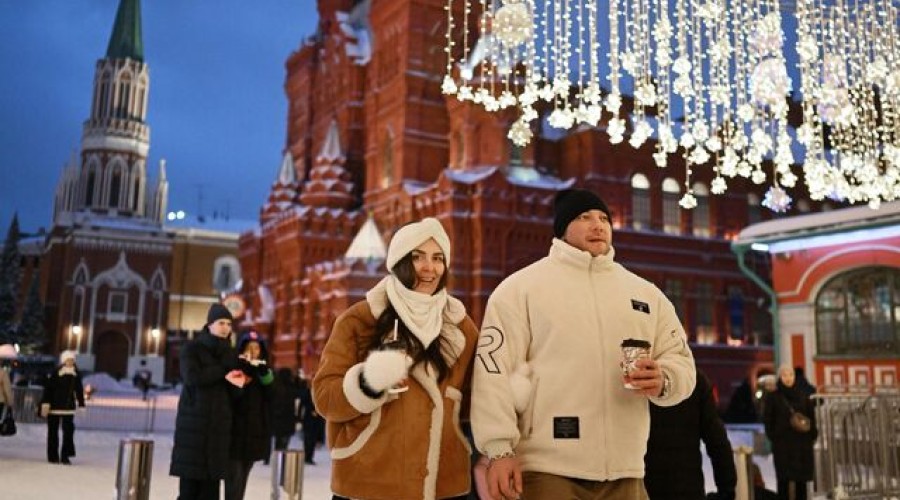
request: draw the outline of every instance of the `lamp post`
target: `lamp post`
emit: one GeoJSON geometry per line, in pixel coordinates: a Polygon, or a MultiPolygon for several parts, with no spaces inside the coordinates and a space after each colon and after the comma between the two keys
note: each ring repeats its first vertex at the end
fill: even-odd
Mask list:
{"type": "Polygon", "coordinates": [[[151,329],[151,336],[154,340],[154,355],[158,356],[159,352],[159,344],[160,330],[157,326],[151,329]]]}
{"type": "Polygon", "coordinates": [[[69,343],[71,348],[71,342],[74,337],[75,340],[75,350],[79,352],[79,338],[82,331],[82,327],[77,324],[73,324],[70,328],[70,341],[69,343]]]}

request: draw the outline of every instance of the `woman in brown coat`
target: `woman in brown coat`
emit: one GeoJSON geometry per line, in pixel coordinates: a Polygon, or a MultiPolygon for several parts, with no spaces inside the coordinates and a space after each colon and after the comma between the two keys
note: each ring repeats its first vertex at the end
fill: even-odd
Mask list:
{"type": "Polygon", "coordinates": [[[363,500],[421,500],[465,498],[470,489],[470,447],[460,428],[460,417],[478,333],[461,302],[447,294],[447,263],[450,259],[449,237],[436,219],[427,219],[401,227],[391,240],[385,264],[391,273],[366,294],[366,299],[352,306],[336,320],[312,385],[315,406],[327,422],[327,434],[332,460],[332,489],[336,499],[351,498],[363,500]]]}

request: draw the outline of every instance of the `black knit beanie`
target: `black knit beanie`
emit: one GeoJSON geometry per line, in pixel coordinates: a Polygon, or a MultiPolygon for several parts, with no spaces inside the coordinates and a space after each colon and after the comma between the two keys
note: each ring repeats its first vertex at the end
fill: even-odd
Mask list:
{"type": "Polygon", "coordinates": [[[570,222],[584,212],[595,209],[600,210],[610,217],[610,213],[605,203],[597,195],[590,191],[582,189],[568,189],[558,192],[554,199],[553,207],[554,215],[554,224],[553,228],[555,237],[562,238],[570,222]]]}
{"type": "Polygon", "coordinates": [[[210,306],[208,313],[206,325],[208,325],[220,319],[227,319],[233,322],[233,318],[229,310],[223,305],[219,303],[215,303],[210,306]]]}

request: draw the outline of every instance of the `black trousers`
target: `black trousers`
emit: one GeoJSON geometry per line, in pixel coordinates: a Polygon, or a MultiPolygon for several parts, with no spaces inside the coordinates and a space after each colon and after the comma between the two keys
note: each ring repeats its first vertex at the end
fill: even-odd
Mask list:
{"type": "Polygon", "coordinates": [[[181,477],[179,481],[179,493],[178,500],[219,500],[219,480],[211,479],[194,479],[181,477]]]}
{"type": "Polygon", "coordinates": [[[309,429],[305,424],[302,431],[303,435],[304,457],[304,462],[312,464],[318,440],[318,433],[315,425],[311,425],[309,429]]]}
{"type": "Polygon", "coordinates": [[[807,500],[807,482],[803,481],[793,481],[785,479],[777,479],[777,492],[779,500],[807,500]]]}
{"type": "Polygon", "coordinates": [[[47,446],[47,457],[49,462],[57,463],[61,459],[66,460],[70,457],[75,456],[74,435],[74,415],[56,415],[50,414],[47,418],[48,431],[47,446]],[[60,424],[62,424],[63,438],[61,451],[59,440],[59,430],[60,424]]]}
{"type": "Polygon", "coordinates": [[[229,459],[228,464],[228,469],[226,470],[225,487],[225,500],[243,500],[249,475],[253,465],[253,461],[234,459],[229,459]]]}
{"type": "Polygon", "coordinates": [[[278,435],[274,436],[275,443],[273,448],[276,450],[285,450],[289,443],[292,436],[291,433],[287,435],[278,435]]]}

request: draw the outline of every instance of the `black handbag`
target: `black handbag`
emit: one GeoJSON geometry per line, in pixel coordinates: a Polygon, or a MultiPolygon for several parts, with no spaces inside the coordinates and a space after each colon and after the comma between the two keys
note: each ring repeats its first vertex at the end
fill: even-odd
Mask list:
{"type": "Polygon", "coordinates": [[[17,430],[16,424],[11,409],[8,405],[3,405],[3,408],[0,412],[0,436],[11,436],[16,434],[17,430]]]}

